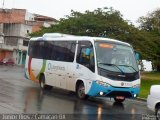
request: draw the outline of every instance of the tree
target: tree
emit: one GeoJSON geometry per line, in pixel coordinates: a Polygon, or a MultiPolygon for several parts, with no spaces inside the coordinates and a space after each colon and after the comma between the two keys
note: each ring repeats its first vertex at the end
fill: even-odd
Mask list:
{"type": "Polygon", "coordinates": [[[79,35],[98,36],[107,36],[109,37],[116,36],[123,33],[128,33],[130,29],[128,27],[128,22],[124,20],[123,20],[122,16],[119,11],[115,10],[112,8],[102,8],[104,9],[99,8],[93,11],[85,11],[85,13],[81,13],[76,11],[71,10],[71,12],[70,16],[66,16],[66,18],[64,18],[60,19],[59,24],[51,26],[50,28],[44,28],[40,31],[35,33],[32,33],[31,36],[34,36],[41,35],[46,32],[60,32],[70,34],[79,35]]]}
{"type": "Polygon", "coordinates": [[[155,48],[155,52],[153,54],[152,52],[153,56],[154,64],[158,67],[156,67],[159,72],[160,70],[160,9],[158,9],[154,11],[145,16],[140,17],[138,21],[140,24],[140,29],[148,33],[149,35],[150,33],[150,37],[149,38],[151,42],[156,44],[154,50],[155,48]]]}
{"type": "Polygon", "coordinates": [[[138,22],[140,23],[140,28],[146,31],[158,33],[156,34],[160,34],[160,9],[158,9],[154,11],[150,13],[149,12],[147,16],[143,16],[139,18],[138,22]]]}

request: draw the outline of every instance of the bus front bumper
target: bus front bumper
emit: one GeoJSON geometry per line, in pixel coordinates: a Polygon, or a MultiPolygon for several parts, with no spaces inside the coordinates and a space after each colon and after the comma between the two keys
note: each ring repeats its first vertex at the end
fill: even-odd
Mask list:
{"type": "Polygon", "coordinates": [[[139,86],[138,88],[128,87],[121,87],[105,86],[95,83],[97,82],[95,80],[92,84],[90,89],[88,93],[87,94],[87,95],[97,97],[101,97],[99,96],[106,97],[111,97],[122,96],[126,98],[133,98],[137,97],[140,91],[140,90],[139,86]]]}

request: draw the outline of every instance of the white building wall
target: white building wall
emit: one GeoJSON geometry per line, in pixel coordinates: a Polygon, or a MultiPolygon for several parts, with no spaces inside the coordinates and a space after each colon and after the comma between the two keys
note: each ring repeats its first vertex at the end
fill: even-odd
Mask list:
{"type": "Polygon", "coordinates": [[[18,58],[16,51],[17,50],[13,50],[13,55],[14,63],[17,64],[17,56],[18,58]]]}
{"type": "Polygon", "coordinates": [[[21,36],[22,37],[27,36],[28,33],[31,33],[32,29],[32,26],[31,26],[24,24],[19,24],[12,23],[8,24],[5,24],[4,27],[4,31],[3,29],[5,36],[21,36]]]}
{"type": "Polygon", "coordinates": [[[50,27],[52,25],[47,22],[44,22],[43,26],[46,27],[50,27]]]}
{"type": "Polygon", "coordinates": [[[23,24],[21,24],[20,29],[20,36],[26,36],[27,38],[29,32],[30,34],[32,31],[32,26],[27,25],[23,24]]]}
{"type": "Polygon", "coordinates": [[[27,51],[28,49],[28,47],[27,46],[19,45],[19,50],[22,50],[27,51]]]}
{"type": "Polygon", "coordinates": [[[34,17],[35,17],[32,13],[26,12],[25,16],[25,20],[28,21],[34,21],[34,17]]]}

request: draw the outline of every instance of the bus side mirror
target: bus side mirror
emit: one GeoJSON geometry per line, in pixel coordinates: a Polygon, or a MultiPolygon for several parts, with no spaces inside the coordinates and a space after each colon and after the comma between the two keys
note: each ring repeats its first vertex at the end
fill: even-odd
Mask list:
{"type": "Polygon", "coordinates": [[[90,56],[90,52],[91,52],[90,48],[86,48],[86,53],[85,51],[86,56],[90,56]]]}
{"type": "Polygon", "coordinates": [[[140,54],[139,53],[135,51],[135,56],[136,60],[140,60],[140,54]]]}

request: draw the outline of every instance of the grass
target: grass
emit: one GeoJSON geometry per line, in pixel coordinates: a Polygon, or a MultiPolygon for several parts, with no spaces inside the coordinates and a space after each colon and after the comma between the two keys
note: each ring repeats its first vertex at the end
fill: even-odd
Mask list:
{"type": "Polygon", "coordinates": [[[142,72],[141,75],[142,79],[147,80],[160,80],[160,72],[142,72]]]}
{"type": "Polygon", "coordinates": [[[145,98],[146,99],[149,93],[151,85],[160,84],[160,73],[156,72],[145,72],[141,73],[141,88],[139,97],[141,98],[145,98]]]}

